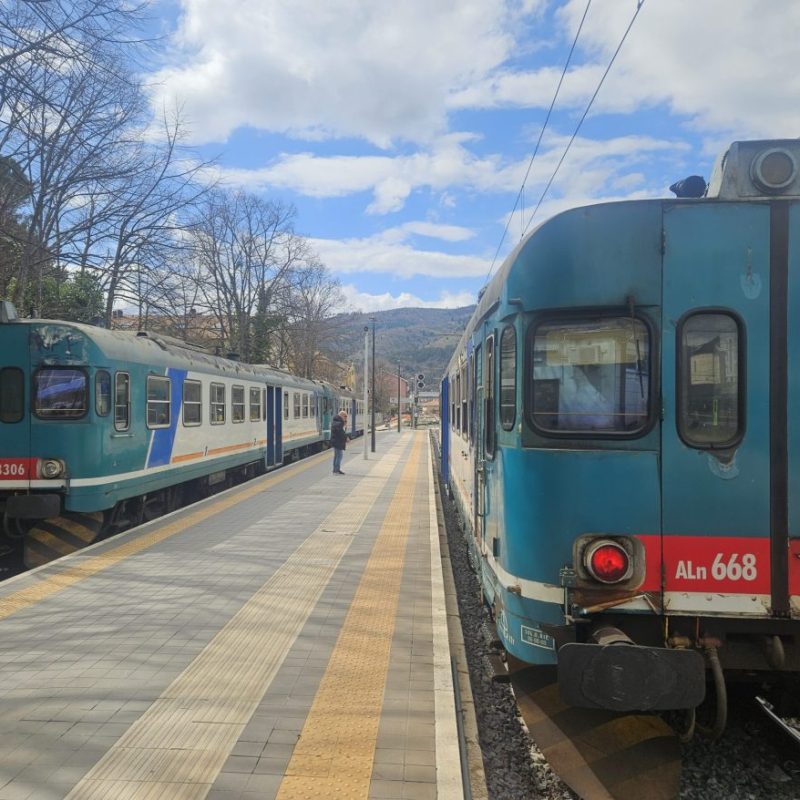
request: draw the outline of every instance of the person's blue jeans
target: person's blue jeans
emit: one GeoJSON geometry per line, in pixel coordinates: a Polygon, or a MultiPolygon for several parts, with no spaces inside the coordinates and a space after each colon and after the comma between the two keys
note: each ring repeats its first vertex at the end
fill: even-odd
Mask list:
{"type": "Polygon", "coordinates": [[[338,473],[341,469],[342,460],[344,452],[344,449],[334,447],[333,471],[338,473]]]}

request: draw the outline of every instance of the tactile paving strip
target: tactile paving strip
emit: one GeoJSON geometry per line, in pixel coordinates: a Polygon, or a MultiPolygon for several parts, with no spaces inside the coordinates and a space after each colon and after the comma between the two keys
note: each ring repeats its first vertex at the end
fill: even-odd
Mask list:
{"type": "Polygon", "coordinates": [[[416,483],[420,465],[423,437],[416,436],[413,450],[402,475],[356,592],[312,706],[278,792],[277,800],[319,800],[323,798],[368,798],[396,613],[400,591],[416,483]]]}

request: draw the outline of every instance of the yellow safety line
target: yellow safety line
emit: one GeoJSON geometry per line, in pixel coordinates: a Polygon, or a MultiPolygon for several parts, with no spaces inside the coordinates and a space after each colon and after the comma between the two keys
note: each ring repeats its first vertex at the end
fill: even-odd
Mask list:
{"type": "Polygon", "coordinates": [[[69,793],[66,800],[84,800],[188,798],[199,800],[205,797],[347,549],[389,480],[406,447],[405,443],[382,458],[306,539],[290,557],[242,607],[205,648],[69,793]]]}
{"type": "Polygon", "coordinates": [[[416,435],[412,453],[405,468],[355,595],[278,793],[277,800],[307,800],[311,798],[368,798],[398,602],[423,438],[416,435]]]}
{"type": "Polygon", "coordinates": [[[227,494],[189,515],[127,542],[113,549],[96,556],[88,557],[78,565],[66,568],[55,574],[44,573],[45,577],[34,576],[38,582],[0,599],[0,620],[47,598],[118,563],[128,557],[146,549],[212,517],[316,465],[326,453],[322,453],[305,460],[301,464],[283,468],[278,474],[258,479],[242,490],[227,494]]]}

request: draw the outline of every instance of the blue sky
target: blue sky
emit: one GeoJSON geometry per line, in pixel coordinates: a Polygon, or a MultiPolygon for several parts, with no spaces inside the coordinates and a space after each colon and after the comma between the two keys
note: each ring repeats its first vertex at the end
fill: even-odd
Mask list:
{"type": "MultiPolygon", "coordinates": [[[[530,215],[637,7],[637,0],[592,0],[556,106],[524,190],[524,216],[511,213],[587,0],[403,0],[172,0],[155,5],[162,31],[157,70],[148,76],[155,110],[180,107],[190,141],[204,157],[219,155],[218,179],[297,206],[296,226],[341,283],[350,309],[364,311],[419,305],[451,307],[473,303],[509,225],[495,268],[531,224],[530,215]]],[[[800,136],[800,73],[786,66],[797,62],[800,3],[758,0],[645,0],[632,30],[535,219],[533,225],[566,208],[607,200],[667,196],[669,183],[694,172],[708,177],[716,154],[733,139],[800,136]]]]}

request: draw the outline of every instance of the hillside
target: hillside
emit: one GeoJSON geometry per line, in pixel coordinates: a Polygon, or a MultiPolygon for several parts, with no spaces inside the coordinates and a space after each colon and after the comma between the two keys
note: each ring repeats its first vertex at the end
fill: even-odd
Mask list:
{"type": "Polygon", "coordinates": [[[426,389],[435,390],[456,345],[476,306],[470,306],[455,309],[417,308],[402,308],[368,314],[355,313],[335,317],[336,341],[334,346],[343,359],[359,364],[363,362],[364,326],[370,324],[370,318],[374,316],[376,325],[376,362],[385,368],[395,371],[399,365],[404,376],[422,373],[425,377],[426,389]]]}

